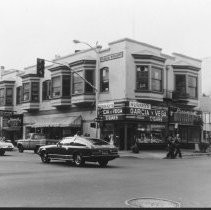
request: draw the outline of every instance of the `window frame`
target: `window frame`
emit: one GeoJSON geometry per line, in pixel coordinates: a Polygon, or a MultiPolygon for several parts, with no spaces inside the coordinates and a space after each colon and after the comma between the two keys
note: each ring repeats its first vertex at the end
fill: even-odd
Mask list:
{"type": "Polygon", "coordinates": [[[30,95],[31,89],[31,81],[26,81],[28,82],[24,82],[23,85],[23,94],[22,92],[23,95],[22,100],[24,103],[32,101],[31,100],[31,93],[30,95]],[[28,95],[28,99],[26,99],[28,100],[24,99],[24,95],[28,95]],[[28,89],[25,89],[26,84],[27,85],[29,86],[28,89]]]}
{"type": "Polygon", "coordinates": [[[73,75],[72,78],[72,95],[79,95],[84,94],[85,90],[84,80],[81,78],[79,77],[81,76],[84,78],[84,70],[79,70],[81,71],[77,71],[77,74],[75,73],[71,74],[73,75]],[[76,93],[75,90],[75,85],[79,85],[77,84],[81,84],[82,89],[81,87],[81,90],[83,91],[76,93]],[[75,76],[76,74],[78,78],[80,78],[79,81],[76,81],[75,83],[75,76]],[[81,72],[81,75],[79,76],[78,74],[80,74],[81,72]]]}
{"type": "Polygon", "coordinates": [[[13,96],[14,92],[13,94],[13,88],[11,87],[5,87],[5,106],[13,106],[13,96]],[[11,95],[8,95],[8,90],[11,90],[11,95]]]}
{"type": "Polygon", "coordinates": [[[58,75],[60,76],[53,76],[51,79],[51,98],[54,99],[61,98],[62,96],[62,75],[58,75]],[[59,85],[58,86],[54,86],[53,80],[56,78],[59,78],[59,85]],[[57,95],[54,95],[54,92],[57,92],[53,90],[55,89],[59,89],[59,93],[61,94],[57,95]]]}
{"type": "Polygon", "coordinates": [[[46,80],[42,82],[42,100],[44,101],[52,99],[51,98],[51,80],[46,80]]]}
{"type": "Polygon", "coordinates": [[[0,106],[5,106],[5,87],[1,87],[0,90],[0,106]],[[2,95],[1,93],[2,90],[2,95]]]}
{"type": "Polygon", "coordinates": [[[22,86],[18,86],[17,88],[16,86],[16,105],[18,105],[22,103],[22,86]]]}
{"type": "Polygon", "coordinates": [[[151,87],[152,92],[162,92],[163,88],[163,73],[162,68],[160,68],[156,66],[151,66],[150,73],[151,77],[150,75],[151,85],[150,83],[151,87]],[[153,71],[154,69],[157,70],[161,71],[160,72],[160,79],[153,78],[153,71]],[[153,88],[153,84],[152,86],[153,82],[154,81],[159,81],[160,85],[159,83],[160,87],[160,90],[154,90],[153,88]]]}
{"type": "Polygon", "coordinates": [[[187,93],[188,93],[190,98],[197,99],[198,97],[198,77],[193,75],[187,75],[187,93]],[[190,86],[189,83],[189,79],[192,78],[196,79],[196,86],[190,86]],[[196,89],[195,90],[195,96],[193,96],[190,94],[190,90],[188,90],[192,88],[196,89]]]}

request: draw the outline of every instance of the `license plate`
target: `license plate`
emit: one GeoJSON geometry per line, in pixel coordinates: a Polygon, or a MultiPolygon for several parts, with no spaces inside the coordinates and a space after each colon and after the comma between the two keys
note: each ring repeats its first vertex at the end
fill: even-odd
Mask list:
{"type": "Polygon", "coordinates": [[[108,154],[108,151],[102,151],[103,156],[104,155],[108,154]]]}

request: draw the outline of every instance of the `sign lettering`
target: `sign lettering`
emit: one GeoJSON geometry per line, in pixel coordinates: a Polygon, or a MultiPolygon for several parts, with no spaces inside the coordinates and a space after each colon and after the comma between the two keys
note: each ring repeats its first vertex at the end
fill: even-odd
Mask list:
{"type": "Polygon", "coordinates": [[[101,57],[100,58],[100,62],[104,62],[110,60],[121,58],[123,57],[123,52],[119,52],[119,53],[112,54],[101,57]]]}

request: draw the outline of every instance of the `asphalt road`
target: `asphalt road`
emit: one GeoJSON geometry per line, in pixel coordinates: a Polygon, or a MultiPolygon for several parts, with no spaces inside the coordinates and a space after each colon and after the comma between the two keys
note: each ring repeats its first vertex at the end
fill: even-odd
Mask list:
{"type": "Polygon", "coordinates": [[[49,164],[42,164],[39,156],[30,151],[22,153],[15,152],[7,152],[5,156],[0,156],[0,207],[123,207],[127,208],[125,201],[132,198],[147,197],[153,197],[173,200],[181,203],[182,207],[211,207],[211,201],[210,197],[211,193],[211,157],[204,157],[188,159],[182,159],[170,160],[166,159],[160,160],[155,159],[121,158],[111,161],[107,168],[101,168],[96,164],[88,164],[84,167],[80,168],[74,167],[73,165],[62,162],[53,162],[49,164]]]}

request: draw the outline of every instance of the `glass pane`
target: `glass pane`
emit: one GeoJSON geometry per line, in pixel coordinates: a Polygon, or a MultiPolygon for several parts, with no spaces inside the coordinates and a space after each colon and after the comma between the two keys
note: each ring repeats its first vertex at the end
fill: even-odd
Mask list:
{"type": "Polygon", "coordinates": [[[36,102],[40,101],[39,100],[39,82],[32,82],[31,98],[31,101],[36,102]]]}
{"type": "Polygon", "coordinates": [[[157,91],[161,91],[161,80],[152,80],[152,90],[157,91]]]}
{"type": "Polygon", "coordinates": [[[63,79],[62,86],[63,84],[62,92],[62,96],[70,96],[70,76],[66,75],[61,78],[63,79]]]}
{"type": "MultiPolygon", "coordinates": [[[[85,73],[85,79],[93,85],[94,77],[94,71],[92,70],[86,70],[85,73]]],[[[91,87],[86,81],[85,83],[85,92],[94,92],[92,85],[91,87]]]]}
{"type": "Polygon", "coordinates": [[[192,87],[196,87],[197,85],[197,78],[192,76],[189,76],[188,79],[188,86],[192,87]]]}
{"type": "Polygon", "coordinates": [[[139,90],[148,90],[148,74],[149,70],[148,66],[137,66],[137,77],[136,88],[139,90]]]}
{"type": "Polygon", "coordinates": [[[186,76],[184,75],[177,75],[175,76],[176,80],[175,83],[176,81],[176,90],[177,88],[178,87],[185,87],[186,85],[186,76]]]}
{"type": "Polygon", "coordinates": [[[192,87],[194,88],[189,87],[188,90],[189,96],[195,98],[197,97],[197,92],[196,88],[192,87]]]}
{"type": "Polygon", "coordinates": [[[56,77],[53,77],[52,80],[52,86],[55,87],[60,87],[61,86],[60,77],[60,76],[56,77]]]}
{"type": "Polygon", "coordinates": [[[75,83],[73,87],[74,92],[72,93],[76,94],[79,94],[83,93],[83,84],[85,83],[80,82],[82,83],[75,83]]]}
{"type": "Polygon", "coordinates": [[[151,70],[152,75],[152,79],[154,79],[161,80],[162,78],[162,70],[160,69],[152,68],[152,72],[151,70]]]}

